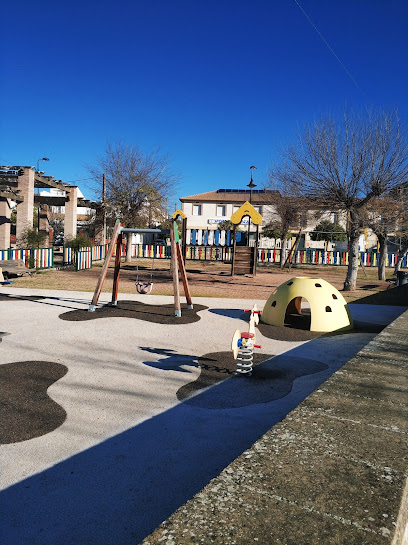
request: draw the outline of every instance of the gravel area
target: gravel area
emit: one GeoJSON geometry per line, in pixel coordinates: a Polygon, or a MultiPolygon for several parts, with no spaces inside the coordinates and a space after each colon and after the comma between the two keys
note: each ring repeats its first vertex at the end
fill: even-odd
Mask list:
{"type": "MultiPolygon", "coordinates": [[[[189,284],[193,297],[215,297],[245,299],[259,299],[266,300],[275,288],[295,276],[305,276],[327,280],[338,290],[342,290],[346,274],[346,267],[320,266],[296,266],[289,269],[280,270],[276,265],[260,266],[255,277],[247,275],[230,277],[231,265],[215,262],[199,262],[187,261],[186,267],[189,284]]],[[[71,269],[42,271],[31,277],[14,278],[16,287],[27,287],[45,289],[60,289],[92,292],[95,288],[101,269],[101,264],[96,263],[92,269],[78,272],[71,269]]],[[[152,276],[154,295],[172,295],[173,291],[172,279],[168,261],[155,261],[153,270],[151,260],[144,260],[137,265],[134,259],[131,265],[121,264],[119,291],[123,293],[135,292],[135,282],[138,277],[140,282],[149,282],[152,276]]],[[[376,280],[377,272],[375,268],[364,269],[360,268],[358,272],[357,290],[353,292],[341,292],[348,302],[375,294],[387,288],[389,284],[385,281],[376,280]]],[[[113,273],[112,263],[103,287],[104,292],[112,291],[113,273]]],[[[390,268],[387,272],[388,277],[393,276],[390,268]]]]}

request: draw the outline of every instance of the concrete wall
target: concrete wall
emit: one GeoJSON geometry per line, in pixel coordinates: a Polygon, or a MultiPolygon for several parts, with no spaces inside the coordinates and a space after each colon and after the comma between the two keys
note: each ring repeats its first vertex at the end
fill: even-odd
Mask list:
{"type": "Polygon", "coordinates": [[[64,235],[64,239],[69,239],[74,238],[77,234],[77,203],[78,187],[74,186],[67,192],[67,198],[70,199],[66,202],[65,209],[64,235]]]}
{"type": "Polygon", "coordinates": [[[10,223],[11,211],[10,200],[4,197],[0,197],[0,249],[5,249],[9,248],[10,244],[10,223]]]}
{"type": "Polygon", "coordinates": [[[24,170],[24,174],[18,178],[18,189],[22,197],[24,197],[24,201],[17,204],[17,212],[16,235],[17,241],[29,229],[33,229],[33,217],[34,195],[34,172],[31,168],[25,167],[24,170]]]}

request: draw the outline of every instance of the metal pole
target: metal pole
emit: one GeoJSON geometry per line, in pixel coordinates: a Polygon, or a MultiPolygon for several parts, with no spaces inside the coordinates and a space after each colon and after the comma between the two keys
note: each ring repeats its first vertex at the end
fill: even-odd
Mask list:
{"type": "Polygon", "coordinates": [[[103,216],[103,243],[105,246],[107,238],[106,225],[106,176],[107,175],[103,174],[103,181],[102,196],[103,216]]]}
{"type": "MultiPolygon", "coordinates": [[[[249,201],[251,205],[252,203],[252,189],[257,186],[253,183],[253,169],[255,169],[258,167],[252,166],[250,167],[251,173],[251,178],[250,183],[246,186],[250,188],[250,199],[249,201]]],[[[247,244],[249,247],[250,243],[249,239],[250,237],[250,229],[251,221],[249,217],[248,222],[248,229],[247,237],[248,239],[247,244]]]]}

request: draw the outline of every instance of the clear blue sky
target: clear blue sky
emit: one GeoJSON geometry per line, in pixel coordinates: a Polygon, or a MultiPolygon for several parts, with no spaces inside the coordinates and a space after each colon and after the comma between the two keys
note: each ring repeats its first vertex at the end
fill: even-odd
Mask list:
{"type": "MultiPolygon", "coordinates": [[[[0,95],[0,164],[36,165],[38,159],[45,156],[51,161],[40,165],[46,173],[66,182],[81,180],[89,176],[85,166],[103,153],[107,140],[137,145],[147,152],[158,146],[172,157],[172,165],[181,175],[176,197],[220,188],[245,188],[250,178],[250,166],[255,164],[254,181],[260,186],[265,182],[269,164],[276,158],[279,147],[294,140],[298,127],[325,112],[338,111],[345,106],[360,109],[367,105],[398,109],[406,117],[408,90],[408,0],[171,0],[15,0],[3,3],[0,45],[1,76],[0,95]],[[310,21],[310,19],[333,50],[328,47],[310,21]],[[309,15],[309,21],[298,5],[309,15]]],[[[87,181],[77,181],[87,198],[93,197],[87,181]]]]}

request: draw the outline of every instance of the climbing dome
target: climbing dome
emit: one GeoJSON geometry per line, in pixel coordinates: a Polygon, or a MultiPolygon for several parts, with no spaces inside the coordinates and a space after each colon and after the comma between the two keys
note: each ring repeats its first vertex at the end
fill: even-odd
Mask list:
{"type": "Polygon", "coordinates": [[[330,332],[342,329],[351,329],[353,324],[346,301],[337,289],[325,280],[305,277],[294,277],[275,289],[266,303],[262,313],[261,319],[264,323],[277,326],[284,326],[286,314],[302,314],[301,304],[303,299],[307,300],[310,306],[311,319],[310,324],[310,331],[323,332],[330,332]]]}

